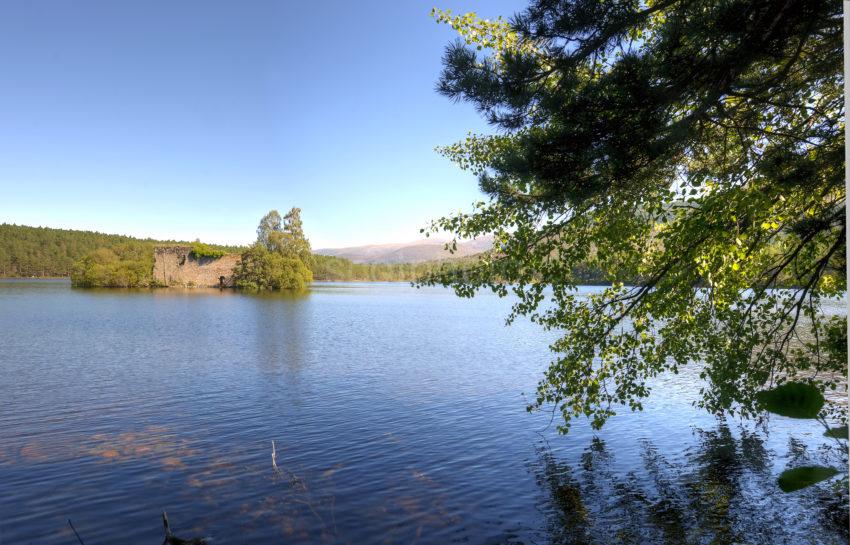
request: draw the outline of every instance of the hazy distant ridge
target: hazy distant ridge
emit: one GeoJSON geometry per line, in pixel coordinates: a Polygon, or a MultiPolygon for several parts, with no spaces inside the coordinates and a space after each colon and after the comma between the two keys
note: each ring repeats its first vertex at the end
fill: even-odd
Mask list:
{"type": "Polygon", "coordinates": [[[340,257],[350,260],[355,263],[418,263],[428,261],[451,258],[464,257],[484,252],[492,248],[492,237],[483,237],[470,241],[460,243],[456,252],[452,254],[444,249],[445,242],[431,239],[406,243],[401,243],[357,246],[353,247],[316,249],[314,252],[321,255],[340,257]]]}

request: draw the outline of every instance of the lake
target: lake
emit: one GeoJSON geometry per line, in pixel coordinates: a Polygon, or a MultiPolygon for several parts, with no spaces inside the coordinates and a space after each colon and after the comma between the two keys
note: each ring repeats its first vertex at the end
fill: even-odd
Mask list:
{"type": "Polygon", "coordinates": [[[76,290],[64,281],[0,280],[0,544],[74,544],[69,518],[85,543],[157,544],[163,542],[162,510],[178,537],[213,536],[217,543],[526,543],[847,543],[847,511],[834,492],[835,481],[789,495],[778,491],[775,478],[786,466],[840,461],[838,450],[812,422],[772,417],[766,426],[719,419],[691,407],[699,381],[694,370],[656,380],[657,391],[641,413],[622,412],[595,434],[584,420],[574,423],[568,436],[556,435],[548,413],[526,413],[525,406],[551,356],[546,345],[554,338],[526,321],[504,326],[510,302],[486,293],[467,301],[442,288],[414,289],[406,284],[315,284],[307,294],[260,296],[209,290],[76,290]]]}

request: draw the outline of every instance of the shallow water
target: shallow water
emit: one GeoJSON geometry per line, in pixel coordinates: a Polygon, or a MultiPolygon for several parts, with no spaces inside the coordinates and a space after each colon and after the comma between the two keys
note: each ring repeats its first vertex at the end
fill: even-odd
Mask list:
{"type": "Polygon", "coordinates": [[[698,380],[693,371],[665,378],[643,413],[617,415],[598,433],[577,421],[568,436],[555,435],[547,413],[528,414],[524,407],[549,359],[549,336],[527,322],[504,327],[509,302],[487,294],[465,301],[440,288],[416,290],[405,284],[318,284],[306,295],[249,296],[227,291],[175,291],[74,290],[64,281],[0,281],[0,544],[75,544],[68,518],[87,543],[159,543],[164,539],[160,514],[165,509],[177,536],[214,536],[219,543],[836,543],[848,543],[846,505],[836,501],[835,481],[789,495],[777,490],[774,479],[788,465],[842,458],[812,423],[773,417],[765,428],[712,417],[691,407],[698,380]],[[276,445],[276,468],[271,461],[271,441],[276,445]]]}

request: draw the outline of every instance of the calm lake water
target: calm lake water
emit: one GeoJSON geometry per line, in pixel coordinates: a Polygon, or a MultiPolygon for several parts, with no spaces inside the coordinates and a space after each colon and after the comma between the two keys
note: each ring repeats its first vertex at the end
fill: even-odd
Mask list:
{"type": "Polygon", "coordinates": [[[65,281],[0,281],[0,544],[76,544],[69,518],[87,545],[162,543],[161,511],[167,511],[174,532],[181,537],[213,536],[217,543],[527,543],[847,543],[847,509],[834,492],[836,481],[790,495],[779,492],[775,478],[786,466],[841,460],[840,453],[811,422],[774,417],[764,429],[732,419],[719,420],[690,406],[699,383],[693,372],[659,379],[658,392],[642,413],[617,415],[600,433],[577,421],[568,436],[557,436],[546,413],[527,414],[524,407],[549,359],[549,336],[527,322],[504,327],[509,302],[487,294],[465,301],[442,289],[415,290],[405,284],[319,284],[303,296],[250,296],[227,291],[100,291],[71,289],[65,281]],[[276,469],[272,465],[271,442],[276,444],[276,469]]]}

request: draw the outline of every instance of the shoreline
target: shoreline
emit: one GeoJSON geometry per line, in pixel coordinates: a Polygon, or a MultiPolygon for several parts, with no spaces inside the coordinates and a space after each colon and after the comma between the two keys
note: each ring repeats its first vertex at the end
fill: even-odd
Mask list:
{"type": "MultiPolygon", "coordinates": [[[[312,282],[345,283],[409,283],[415,280],[380,280],[358,279],[319,279],[312,282]]],[[[4,276],[0,276],[0,281],[5,280],[66,280],[71,281],[70,276],[4,276]]],[[[217,286],[196,286],[192,287],[186,286],[147,286],[143,287],[135,287],[132,289],[230,289],[237,290],[233,287],[220,288],[217,286]]],[[[99,286],[90,288],[80,287],[82,289],[128,289],[128,286],[99,286]]]]}

